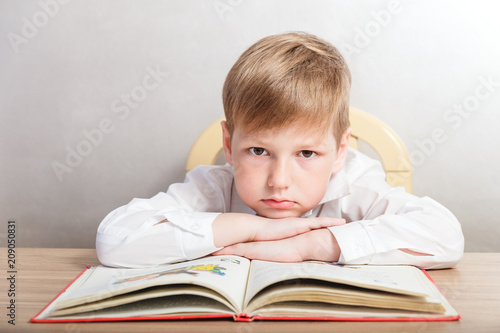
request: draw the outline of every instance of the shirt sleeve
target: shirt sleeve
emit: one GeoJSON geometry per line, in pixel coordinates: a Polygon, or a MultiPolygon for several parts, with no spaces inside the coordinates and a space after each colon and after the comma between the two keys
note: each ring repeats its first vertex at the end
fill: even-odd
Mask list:
{"type": "Polygon", "coordinates": [[[442,205],[427,197],[420,198],[406,192],[401,188],[392,188],[385,181],[385,174],[379,162],[358,154],[355,160],[351,163],[348,175],[351,186],[351,194],[342,199],[341,209],[343,217],[350,222],[342,226],[329,228],[336,238],[341,250],[340,262],[346,264],[399,264],[414,265],[418,267],[428,269],[453,267],[459,261],[463,254],[464,240],[460,224],[454,215],[442,205]]]}
{"type": "Polygon", "coordinates": [[[228,194],[226,189],[231,183],[228,173],[219,167],[200,167],[195,169],[188,174],[184,183],[171,185],[166,193],[162,192],[149,199],[134,199],[128,204],[118,208],[107,215],[98,227],[96,239],[96,247],[98,258],[103,265],[114,267],[125,267],[138,268],[193,259],[207,255],[217,250],[213,242],[212,224],[218,214],[225,212],[228,194]]]}

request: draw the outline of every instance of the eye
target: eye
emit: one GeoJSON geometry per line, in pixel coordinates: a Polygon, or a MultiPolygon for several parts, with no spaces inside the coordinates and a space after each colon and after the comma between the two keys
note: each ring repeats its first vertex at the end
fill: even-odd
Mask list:
{"type": "Polygon", "coordinates": [[[299,156],[304,158],[309,159],[317,155],[316,152],[309,150],[302,150],[299,154],[299,156]]]}
{"type": "Polygon", "coordinates": [[[268,155],[267,151],[263,148],[257,147],[251,147],[253,148],[249,148],[249,152],[253,155],[258,156],[264,156],[268,155]]]}

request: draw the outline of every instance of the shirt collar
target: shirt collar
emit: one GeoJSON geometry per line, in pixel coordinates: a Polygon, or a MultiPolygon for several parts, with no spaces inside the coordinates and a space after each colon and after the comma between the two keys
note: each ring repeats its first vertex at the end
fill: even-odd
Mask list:
{"type": "Polygon", "coordinates": [[[351,193],[351,188],[349,182],[347,181],[347,177],[343,168],[342,170],[333,175],[328,185],[327,189],[323,198],[320,202],[319,205],[324,203],[338,199],[346,196],[351,193]]]}
{"type": "Polygon", "coordinates": [[[319,216],[322,209],[322,205],[329,202],[339,199],[348,195],[352,192],[344,170],[343,169],[334,175],[333,175],[329,183],[325,194],[323,198],[315,208],[309,211],[301,216],[306,218],[313,216],[319,216]]]}

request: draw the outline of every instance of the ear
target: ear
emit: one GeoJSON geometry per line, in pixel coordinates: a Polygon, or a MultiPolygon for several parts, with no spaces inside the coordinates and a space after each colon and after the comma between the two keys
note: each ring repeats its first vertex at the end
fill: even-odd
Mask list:
{"type": "Polygon", "coordinates": [[[347,153],[349,146],[349,138],[351,134],[352,130],[351,128],[347,128],[342,135],[341,139],[334,164],[332,174],[334,174],[340,171],[344,166],[347,153]]]}
{"type": "Polygon", "coordinates": [[[222,131],[223,135],[223,147],[225,159],[228,164],[232,165],[232,158],[231,141],[231,137],[226,121],[222,121],[221,124],[222,131]]]}

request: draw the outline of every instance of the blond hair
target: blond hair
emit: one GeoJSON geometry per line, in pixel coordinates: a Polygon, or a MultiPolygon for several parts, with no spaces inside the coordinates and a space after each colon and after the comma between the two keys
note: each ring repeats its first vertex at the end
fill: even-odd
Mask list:
{"type": "Polygon", "coordinates": [[[338,145],[343,132],[349,127],[349,96],[351,81],[350,71],[341,54],[333,45],[312,35],[304,33],[288,33],[266,37],[260,40],[243,53],[228,73],[223,90],[223,102],[226,120],[231,135],[236,126],[249,133],[262,130],[278,130],[299,122],[306,129],[326,132],[332,128],[338,145]]]}

